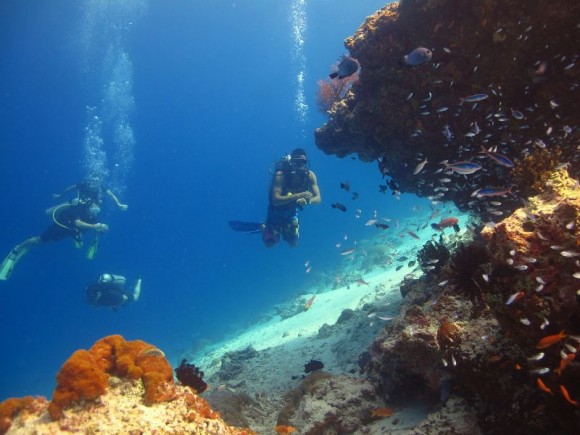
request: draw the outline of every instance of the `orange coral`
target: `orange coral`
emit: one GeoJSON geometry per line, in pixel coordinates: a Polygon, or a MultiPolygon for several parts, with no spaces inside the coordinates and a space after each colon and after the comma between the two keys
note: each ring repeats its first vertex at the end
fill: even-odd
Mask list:
{"type": "Polygon", "coordinates": [[[95,356],[88,351],[84,350],[77,350],[64,364],[57,376],[57,384],[49,409],[50,414],[53,419],[57,419],[61,416],[63,408],[76,401],[83,400],[94,400],[104,393],[107,389],[109,375],[99,368],[95,356]]]}
{"type": "Polygon", "coordinates": [[[38,405],[38,403],[44,403],[43,399],[27,396],[22,398],[10,398],[0,403],[0,434],[3,434],[7,432],[11,426],[12,420],[15,417],[21,412],[26,410],[30,411],[34,411],[38,405]]]}
{"type": "Polygon", "coordinates": [[[57,385],[49,409],[52,419],[58,419],[62,414],[62,410],[75,401],[96,399],[107,390],[109,375],[135,380],[142,379],[145,388],[144,401],[148,405],[163,401],[171,400],[174,395],[174,386],[172,368],[161,352],[147,352],[155,347],[141,340],[127,341],[120,335],[112,335],[99,340],[91,347],[89,351],[83,350],[76,351],[65,363],[57,376],[57,385]]]}

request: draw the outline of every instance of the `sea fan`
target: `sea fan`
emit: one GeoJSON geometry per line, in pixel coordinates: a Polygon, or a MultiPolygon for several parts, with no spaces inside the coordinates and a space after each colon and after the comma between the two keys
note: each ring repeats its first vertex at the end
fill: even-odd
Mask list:
{"type": "Polygon", "coordinates": [[[484,283],[481,272],[481,266],[489,261],[490,257],[488,252],[486,246],[480,243],[474,243],[467,246],[461,244],[452,258],[450,266],[451,273],[450,282],[455,292],[468,296],[472,302],[476,303],[483,304],[482,287],[484,283]]]}

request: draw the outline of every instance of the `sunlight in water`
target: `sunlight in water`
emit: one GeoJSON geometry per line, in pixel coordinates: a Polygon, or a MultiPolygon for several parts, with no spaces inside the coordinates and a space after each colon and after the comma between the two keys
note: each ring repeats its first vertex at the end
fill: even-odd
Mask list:
{"type": "Polygon", "coordinates": [[[84,166],[88,180],[103,182],[110,176],[106,183],[117,192],[122,194],[126,187],[126,180],[133,164],[135,140],[130,120],[134,107],[133,84],[133,66],[128,53],[125,48],[125,40],[133,25],[146,12],[147,6],[145,0],[129,0],[120,2],[116,0],[86,0],[84,7],[84,19],[79,32],[82,68],[87,77],[88,86],[94,89],[93,97],[98,103],[93,107],[88,108],[88,121],[84,143],[84,166]]]}
{"type": "Polygon", "coordinates": [[[295,108],[298,118],[301,122],[305,122],[308,115],[308,106],[305,99],[304,89],[304,85],[306,77],[306,58],[304,54],[305,35],[307,28],[306,0],[293,0],[291,7],[291,20],[293,43],[293,48],[292,59],[296,73],[296,85],[295,108]]]}

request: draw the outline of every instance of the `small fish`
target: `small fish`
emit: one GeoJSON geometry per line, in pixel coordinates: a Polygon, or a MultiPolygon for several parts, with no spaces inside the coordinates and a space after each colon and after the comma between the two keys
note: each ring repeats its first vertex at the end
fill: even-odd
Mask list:
{"type": "Polygon", "coordinates": [[[517,265],[513,267],[516,269],[522,271],[524,271],[528,269],[528,266],[526,265],[517,265]]]}
{"type": "Polygon", "coordinates": [[[439,282],[438,286],[439,285],[441,287],[445,286],[448,282],[448,280],[446,280],[439,282]]]}
{"type": "Polygon", "coordinates": [[[145,350],[140,353],[139,356],[154,356],[165,357],[165,355],[163,351],[157,348],[151,348],[146,350],[145,350]]]}
{"type": "Polygon", "coordinates": [[[412,237],[416,239],[419,239],[420,241],[420,237],[417,234],[412,231],[407,231],[408,234],[412,237]]]}
{"type": "Polygon", "coordinates": [[[304,305],[304,311],[308,311],[312,306],[315,299],[315,295],[312,296],[312,297],[308,299],[306,303],[304,305]]]}
{"type": "Polygon", "coordinates": [[[352,200],[357,200],[359,197],[360,196],[359,193],[355,192],[353,192],[352,195],[352,200]]]}
{"type": "Polygon", "coordinates": [[[537,380],[537,384],[540,390],[544,392],[548,393],[553,396],[553,392],[545,385],[541,379],[541,378],[538,377],[537,380]]]}
{"type": "Polygon", "coordinates": [[[575,406],[578,406],[578,402],[574,400],[570,397],[569,393],[565,387],[563,385],[559,384],[559,387],[562,394],[567,402],[575,406]]]}
{"type": "Polygon", "coordinates": [[[340,183],[340,188],[346,191],[347,192],[349,192],[350,188],[350,185],[348,181],[345,181],[340,183]]]}
{"type": "Polygon", "coordinates": [[[347,208],[342,204],[338,203],[334,203],[330,205],[333,209],[337,209],[342,211],[345,212],[347,211],[347,208]]]}
{"type": "Polygon", "coordinates": [[[506,305],[509,305],[518,300],[522,298],[525,294],[524,292],[520,291],[516,293],[515,293],[510,296],[506,302],[506,305]]]}
{"type": "Polygon", "coordinates": [[[381,418],[393,416],[392,415],[396,413],[390,408],[382,407],[383,408],[378,408],[371,410],[371,416],[373,417],[377,417],[381,418]]]}
{"type": "Polygon", "coordinates": [[[493,160],[498,164],[505,167],[511,168],[515,167],[515,163],[507,157],[505,155],[485,149],[482,144],[481,149],[481,153],[484,154],[493,160]]]}
{"type": "Polygon", "coordinates": [[[531,321],[529,319],[525,318],[521,318],[520,321],[520,322],[526,326],[530,326],[531,325],[531,321]]]}
{"type": "Polygon", "coordinates": [[[567,366],[569,363],[575,359],[575,353],[568,354],[566,355],[564,351],[562,357],[560,364],[558,368],[554,370],[554,373],[561,375],[563,371],[567,366]]]}
{"type": "Polygon", "coordinates": [[[393,320],[393,317],[383,316],[377,316],[377,318],[382,320],[387,321],[393,320]]]}
{"type": "Polygon", "coordinates": [[[564,250],[565,251],[561,251],[560,254],[561,255],[565,257],[570,257],[568,258],[580,256],[580,253],[577,252],[564,250]]]}
{"type": "Polygon", "coordinates": [[[376,227],[380,229],[386,229],[390,228],[388,224],[380,223],[376,223],[375,226],[376,227]]]}
{"type": "Polygon", "coordinates": [[[418,47],[405,56],[404,60],[407,65],[414,66],[420,65],[425,63],[431,60],[432,56],[432,52],[428,49],[423,47],[418,47]]]}
{"type": "Polygon", "coordinates": [[[543,338],[538,342],[536,347],[539,349],[543,349],[549,347],[554,344],[559,342],[568,336],[562,331],[557,334],[547,336],[543,338]]]}
{"type": "Polygon", "coordinates": [[[518,120],[520,120],[524,118],[524,116],[522,112],[518,110],[511,108],[511,112],[513,117],[518,120]]]}
{"type": "Polygon", "coordinates": [[[439,223],[432,223],[431,225],[434,229],[442,231],[446,228],[453,227],[457,231],[459,228],[458,223],[458,219],[454,217],[443,218],[439,223]]]}
{"type": "Polygon", "coordinates": [[[357,250],[353,248],[349,248],[351,249],[346,249],[340,252],[340,255],[347,256],[354,253],[357,250]]]}
{"type": "Polygon", "coordinates": [[[504,196],[511,193],[512,187],[508,188],[500,187],[486,187],[484,188],[478,189],[472,193],[472,196],[476,196],[478,198],[487,197],[500,196],[504,196]]]}
{"type": "Polygon", "coordinates": [[[426,157],[425,160],[424,160],[417,165],[414,170],[413,173],[415,175],[419,174],[424,168],[428,161],[426,157]]]}
{"type": "Polygon", "coordinates": [[[379,221],[376,219],[369,219],[365,224],[365,226],[370,226],[374,225],[379,221]]]}
{"type": "Polygon", "coordinates": [[[543,352],[541,352],[539,353],[527,358],[528,361],[538,361],[542,359],[545,355],[545,353],[543,352]]]}
{"type": "Polygon", "coordinates": [[[453,163],[448,163],[446,160],[440,163],[446,165],[446,168],[458,173],[465,175],[472,174],[481,169],[483,169],[481,165],[477,163],[468,161],[461,161],[453,163]]]}
{"type": "Polygon", "coordinates": [[[404,266],[402,265],[398,265],[400,266],[397,266],[395,270],[398,271],[404,266]]]}
{"type": "Polygon", "coordinates": [[[550,369],[545,367],[541,367],[530,371],[530,373],[535,374],[542,375],[550,372],[550,369]]]}
{"type": "Polygon", "coordinates": [[[337,67],[337,70],[328,76],[332,79],[336,78],[340,80],[351,76],[358,71],[360,67],[360,63],[355,59],[349,56],[343,56],[340,62],[337,67]]]}
{"type": "Polygon", "coordinates": [[[482,101],[490,97],[486,94],[475,94],[467,97],[463,98],[460,99],[460,105],[464,103],[465,102],[470,103],[474,103],[482,101]]]}
{"type": "Polygon", "coordinates": [[[407,266],[410,268],[414,266],[416,263],[416,261],[415,260],[411,260],[408,264],[407,266]]]}
{"type": "Polygon", "coordinates": [[[540,325],[540,329],[542,329],[542,330],[546,328],[550,323],[546,318],[544,318],[542,324],[540,325]]]}

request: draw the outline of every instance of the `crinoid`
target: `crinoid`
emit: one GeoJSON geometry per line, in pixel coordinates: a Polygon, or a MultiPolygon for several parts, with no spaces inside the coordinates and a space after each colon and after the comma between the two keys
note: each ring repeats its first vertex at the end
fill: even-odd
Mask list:
{"type": "Polygon", "coordinates": [[[473,303],[483,304],[482,287],[485,283],[482,277],[481,266],[491,260],[486,245],[477,242],[466,246],[461,244],[453,256],[451,260],[450,268],[451,272],[450,281],[455,292],[467,295],[473,303]]]}
{"type": "Polygon", "coordinates": [[[417,256],[420,266],[425,274],[438,274],[442,268],[450,258],[450,251],[443,243],[441,236],[439,242],[429,241],[420,249],[417,256]]]}

